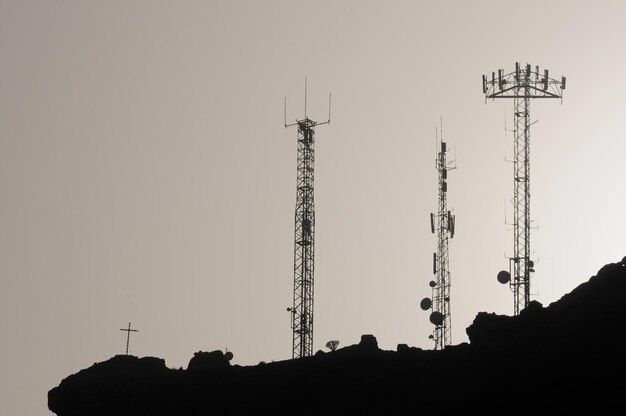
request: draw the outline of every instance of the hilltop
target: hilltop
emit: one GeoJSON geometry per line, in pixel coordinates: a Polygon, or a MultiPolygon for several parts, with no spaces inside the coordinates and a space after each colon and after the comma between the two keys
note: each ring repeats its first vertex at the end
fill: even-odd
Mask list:
{"type": "Polygon", "coordinates": [[[626,322],[626,257],[622,262],[606,265],[594,276],[546,308],[535,300],[517,317],[480,312],[466,331],[471,342],[449,347],[442,351],[423,350],[399,344],[396,351],[379,350],[375,336],[363,335],[359,344],[326,353],[320,351],[312,357],[243,367],[229,364],[233,354],[217,351],[196,353],[186,369],[168,369],[162,359],[150,357],[118,356],[92,366],[66,378],[48,393],[49,408],[59,416],[92,415],[197,415],[271,412],[275,414],[409,413],[426,415],[444,409],[443,414],[556,414],[593,409],[594,414],[613,412],[620,407],[624,384],[622,376],[626,360],[622,351],[626,322]]]}

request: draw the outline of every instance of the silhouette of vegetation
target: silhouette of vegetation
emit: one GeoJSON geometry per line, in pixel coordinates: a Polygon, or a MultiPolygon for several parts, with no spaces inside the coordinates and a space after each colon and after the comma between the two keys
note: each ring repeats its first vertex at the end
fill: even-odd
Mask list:
{"type": "Polygon", "coordinates": [[[335,351],[337,348],[339,344],[339,341],[337,340],[331,340],[326,343],[326,348],[327,348],[332,351],[335,351]]]}

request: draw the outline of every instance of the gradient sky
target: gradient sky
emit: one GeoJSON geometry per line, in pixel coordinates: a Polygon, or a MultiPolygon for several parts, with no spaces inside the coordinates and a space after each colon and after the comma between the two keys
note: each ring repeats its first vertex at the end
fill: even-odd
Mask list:
{"type": "Polygon", "coordinates": [[[140,332],[131,337],[131,354],[163,357],[169,367],[185,367],[196,350],[229,349],[238,365],[291,357],[290,307],[293,287],[293,235],[296,188],[296,129],[283,129],[283,98],[288,97],[288,120],[303,116],[303,77],[308,76],[308,116],[322,122],[327,116],[327,93],[333,92],[332,123],[316,130],[316,214],[315,351],[332,339],[340,339],[340,347],[356,343],[364,332],[374,334],[382,348],[394,350],[398,342],[431,349],[429,315],[418,308],[420,299],[430,294],[431,258],[436,239],[430,232],[429,213],[436,209],[435,127],[443,115],[444,138],[456,152],[458,169],[449,175],[449,204],[456,212],[456,235],[450,246],[453,342],[467,341],[465,330],[479,310],[512,314],[512,292],[496,282],[496,272],[509,266],[504,254],[512,255],[512,232],[504,225],[505,209],[511,219],[512,166],[503,160],[512,151],[512,134],[504,131],[504,122],[512,126],[512,101],[484,101],[480,75],[499,69],[512,70],[516,61],[548,68],[552,77],[568,76],[564,99],[531,102],[531,137],[532,217],[540,228],[531,235],[537,270],[532,287],[534,298],[548,305],[593,275],[602,266],[625,256],[624,182],[626,145],[621,124],[626,113],[626,4],[622,1],[506,1],[23,1],[0,0],[0,389],[0,415],[48,415],[46,393],[68,375],[124,351],[126,338],[119,330],[131,322],[140,332]]]}

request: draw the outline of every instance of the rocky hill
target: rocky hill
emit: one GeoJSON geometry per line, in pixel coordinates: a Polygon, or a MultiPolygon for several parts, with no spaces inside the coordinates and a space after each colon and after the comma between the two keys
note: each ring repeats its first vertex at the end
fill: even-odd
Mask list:
{"type": "Polygon", "coordinates": [[[364,335],[359,344],[305,358],[244,367],[229,364],[233,354],[218,351],[196,353],[186,369],[168,369],[162,359],[148,357],[116,356],[66,378],[48,393],[48,407],[59,416],[98,415],[211,415],[264,413],[305,415],[310,414],[450,414],[479,415],[552,414],[579,413],[588,409],[595,414],[618,414],[625,385],[623,374],[626,361],[623,349],[626,330],[626,257],[622,262],[606,265],[592,278],[546,308],[534,301],[516,318],[480,312],[467,330],[470,342],[437,351],[423,350],[398,344],[397,351],[381,351],[372,335],[364,335]]]}

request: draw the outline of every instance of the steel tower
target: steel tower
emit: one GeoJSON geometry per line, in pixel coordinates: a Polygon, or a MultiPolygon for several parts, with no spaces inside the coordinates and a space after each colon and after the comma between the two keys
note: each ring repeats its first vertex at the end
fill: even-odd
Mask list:
{"type": "Polygon", "coordinates": [[[524,69],[516,62],[515,71],[505,74],[502,69],[498,69],[498,75],[492,72],[491,81],[484,74],[482,78],[483,89],[486,99],[507,98],[514,98],[514,157],[513,161],[514,179],[514,195],[513,199],[514,215],[513,221],[514,241],[514,252],[513,257],[509,258],[509,271],[501,271],[498,275],[498,281],[504,284],[509,283],[514,295],[514,315],[518,315],[528,304],[530,300],[530,277],[534,270],[534,263],[530,258],[531,254],[530,233],[530,130],[530,100],[536,98],[553,98],[562,99],[567,79],[563,77],[559,80],[550,78],[547,69],[541,73],[537,65],[534,72],[528,63],[524,69]]]}
{"type": "MultiPolygon", "coordinates": [[[[314,159],[315,127],[321,125],[330,123],[330,95],[329,99],[329,120],[321,123],[313,121],[306,116],[306,81],[305,84],[305,118],[288,125],[285,121],[285,128],[296,125],[298,126],[297,173],[297,188],[295,218],[294,273],[293,306],[287,309],[291,314],[291,326],[293,333],[292,358],[306,357],[313,355],[313,322],[314,300],[314,251],[315,229],[314,190],[314,159]]],[[[285,119],[286,121],[286,99],[285,101],[285,119]]]]}
{"type": "Polygon", "coordinates": [[[451,283],[449,265],[449,239],[453,238],[455,231],[455,217],[447,208],[447,175],[449,170],[455,169],[454,161],[447,161],[447,154],[446,143],[441,139],[438,143],[439,149],[436,160],[436,168],[438,172],[438,212],[430,214],[431,232],[437,234],[437,252],[433,254],[433,273],[436,278],[429,283],[432,290],[431,298],[424,298],[420,305],[423,310],[431,310],[430,321],[434,326],[433,334],[429,337],[435,341],[435,350],[440,350],[451,344],[451,320],[450,293],[451,283]]]}

